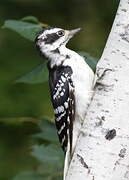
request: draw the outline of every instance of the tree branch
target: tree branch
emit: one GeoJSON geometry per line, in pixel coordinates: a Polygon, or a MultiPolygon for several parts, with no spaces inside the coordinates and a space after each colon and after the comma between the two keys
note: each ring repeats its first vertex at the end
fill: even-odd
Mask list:
{"type": "Polygon", "coordinates": [[[93,99],[89,107],[88,112],[81,131],[69,170],[66,180],[109,180],[125,180],[129,179],[129,0],[121,0],[119,6],[114,22],[113,26],[106,45],[102,56],[97,66],[97,81],[95,87],[95,91],[93,99]]]}

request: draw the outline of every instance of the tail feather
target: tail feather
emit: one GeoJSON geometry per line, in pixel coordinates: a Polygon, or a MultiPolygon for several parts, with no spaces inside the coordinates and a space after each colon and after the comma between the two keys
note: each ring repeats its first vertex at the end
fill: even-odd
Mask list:
{"type": "MultiPolygon", "coordinates": [[[[66,180],[67,175],[68,171],[71,161],[75,148],[77,140],[79,134],[79,130],[75,127],[77,126],[74,126],[75,130],[75,132],[73,132],[72,146],[72,150],[70,150],[71,146],[69,142],[68,143],[67,152],[66,150],[64,165],[64,173],[63,180],[66,180]]],[[[78,123],[77,124],[78,126],[78,123]]]]}
{"type": "Polygon", "coordinates": [[[70,151],[70,147],[69,144],[65,155],[64,167],[64,171],[63,180],[66,180],[66,178],[68,171],[71,159],[70,151]]]}

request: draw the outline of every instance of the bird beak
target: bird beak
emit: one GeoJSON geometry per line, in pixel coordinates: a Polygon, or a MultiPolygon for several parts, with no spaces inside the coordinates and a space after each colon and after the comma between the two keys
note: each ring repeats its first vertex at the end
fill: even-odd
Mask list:
{"type": "Polygon", "coordinates": [[[77,28],[77,29],[66,31],[66,33],[67,33],[69,38],[71,38],[77,33],[81,30],[81,28],[77,28]]]}

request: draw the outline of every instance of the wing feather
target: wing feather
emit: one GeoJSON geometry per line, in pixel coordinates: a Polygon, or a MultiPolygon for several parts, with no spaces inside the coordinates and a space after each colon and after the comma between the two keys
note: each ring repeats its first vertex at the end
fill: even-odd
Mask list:
{"type": "Polygon", "coordinates": [[[59,140],[64,151],[65,153],[67,150],[68,143],[70,143],[70,152],[72,152],[72,145],[73,123],[75,116],[75,104],[74,87],[71,76],[72,75],[72,71],[70,67],[68,66],[65,67],[61,66],[63,67],[56,68],[50,71],[49,72],[49,81],[51,96],[53,106],[55,115],[55,121],[57,129],[58,137],[59,135],[59,140]]]}

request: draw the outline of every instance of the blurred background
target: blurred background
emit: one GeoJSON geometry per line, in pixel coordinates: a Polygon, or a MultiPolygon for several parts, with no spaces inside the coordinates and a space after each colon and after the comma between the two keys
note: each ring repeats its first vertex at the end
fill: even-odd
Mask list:
{"type": "MultiPolygon", "coordinates": [[[[54,118],[48,88],[48,82],[37,84],[14,83],[15,81],[23,75],[30,71],[43,62],[43,61],[39,56],[32,42],[25,39],[18,34],[10,30],[1,28],[0,31],[0,102],[0,180],[8,180],[12,179],[19,180],[34,180],[47,179],[51,180],[54,178],[42,175],[41,168],[41,163],[35,154],[37,153],[37,146],[43,144],[48,145],[51,138],[47,141],[43,138],[37,140],[34,136],[38,136],[42,130],[42,126],[38,121],[45,119],[52,121],[54,118]]],[[[83,51],[89,53],[90,55],[99,59],[102,52],[113,22],[119,1],[117,0],[43,0],[0,0],[0,25],[2,26],[6,20],[11,19],[19,20],[25,16],[31,15],[37,17],[40,21],[48,24],[52,26],[56,26],[68,29],[79,27],[84,28],[69,44],[69,48],[73,49],[76,51],[83,51]]],[[[54,129],[53,123],[49,124],[42,125],[50,129],[46,132],[51,134],[51,129],[54,129]]]]}

